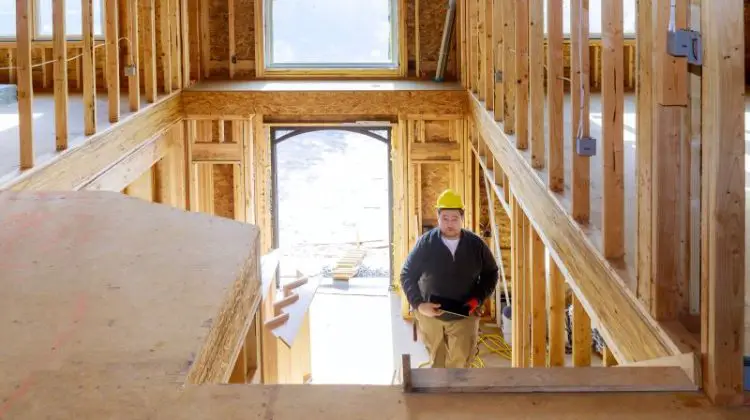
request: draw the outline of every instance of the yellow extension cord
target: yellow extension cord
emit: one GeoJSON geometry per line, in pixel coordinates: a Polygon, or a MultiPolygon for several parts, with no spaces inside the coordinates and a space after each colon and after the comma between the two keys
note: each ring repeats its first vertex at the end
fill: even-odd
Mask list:
{"type": "MultiPolygon", "coordinates": [[[[512,351],[511,347],[500,334],[480,334],[478,341],[478,344],[484,345],[490,352],[508,360],[511,360],[512,356],[512,351]]],[[[478,352],[471,364],[471,368],[481,368],[485,367],[483,359],[479,356],[478,352]]],[[[420,369],[431,362],[427,361],[419,365],[420,369]]]]}

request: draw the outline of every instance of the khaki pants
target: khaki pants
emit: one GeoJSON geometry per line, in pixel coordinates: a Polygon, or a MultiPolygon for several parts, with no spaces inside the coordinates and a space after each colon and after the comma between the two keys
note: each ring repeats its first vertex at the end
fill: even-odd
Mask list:
{"type": "Polygon", "coordinates": [[[430,356],[431,368],[469,368],[476,353],[479,320],[478,316],[452,321],[445,321],[425,316],[417,311],[415,313],[421,338],[430,356]]]}

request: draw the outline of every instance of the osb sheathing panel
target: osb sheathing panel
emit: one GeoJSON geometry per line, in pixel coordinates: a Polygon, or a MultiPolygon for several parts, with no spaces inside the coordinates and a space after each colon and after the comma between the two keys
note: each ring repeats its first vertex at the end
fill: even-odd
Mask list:
{"type": "Polygon", "coordinates": [[[233,165],[229,164],[213,164],[214,190],[214,215],[232,219],[234,218],[234,205],[233,172],[233,165]]]}
{"type": "Polygon", "coordinates": [[[452,141],[450,133],[451,123],[449,120],[426,120],[424,124],[425,124],[425,142],[448,142],[452,141]]]}
{"type": "MultiPolygon", "coordinates": [[[[210,54],[211,60],[220,61],[228,61],[229,57],[228,24],[228,4],[227,0],[211,0],[209,12],[210,14],[209,26],[210,30],[210,45],[211,43],[210,54]]],[[[235,3],[235,11],[239,7],[235,3]]]]}
{"type": "Polygon", "coordinates": [[[435,206],[438,196],[446,189],[453,187],[450,177],[451,173],[450,168],[450,164],[421,164],[421,213],[424,221],[432,221],[436,220],[436,215],[435,206]]]}
{"type": "Polygon", "coordinates": [[[186,115],[229,116],[240,116],[249,117],[255,114],[265,114],[277,116],[367,115],[372,116],[395,116],[399,114],[417,115],[463,115],[467,112],[468,100],[466,92],[458,91],[303,91],[255,91],[233,92],[183,91],[182,99],[186,115]]]}
{"type": "Polygon", "coordinates": [[[430,0],[420,0],[420,14],[419,18],[420,42],[420,57],[423,62],[437,62],[439,54],[447,9],[447,2],[430,0]]]}
{"type": "Polygon", "coordinates": [[[235,8],[235,52],[238,60],[255,60],[255,29],[253,24],[255,15],[255,2],[252,0],[234,0],[235,8]]]}

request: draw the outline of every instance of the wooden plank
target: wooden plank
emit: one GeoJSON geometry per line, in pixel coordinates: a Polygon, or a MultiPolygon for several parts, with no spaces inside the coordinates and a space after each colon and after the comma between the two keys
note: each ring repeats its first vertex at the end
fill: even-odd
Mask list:
{"type": "Polygon", "coordinates": [[[530,311],[531,313],[531,367],[544,367],[547,363],[547,315],[545,273],[545,247],[535,229],[530,226],[529,233],[529,296],[531,303],[530,311]]]}
{"type": "Polygon", "coordinates": [[[516,68],[515,35],[516,23],[515,6],[516,2],[512,1],[503,1],[503,11],[502,9],[504,27],[503,36],[503,72],[502,77],[504,88],[504,96],[505,100],[504,105],[503,129],[506,134],[513,134],[515,131],[516,119],[515,115],[516,91],[516,68]]]}
{"type": "Polygon", "coordinates": [[[488,110],[492,110],[495,105],[495,95],[494,90],[495,86],[494,75],[495,50],[493,42],[493,22],[494,18],[493,9],[493,0],[484,0],[484,31],[485,35],[484,40],[484,76],[483,81],[485,85],[485,105],[488,110]]]}
{"type": "Polygon", "coordinates": [[[545,368],[546,367],[521,369],[508,368],[454,369],[437,368],[427,369],[412,369],[411,374],[412,392],[462,393],[467,392],[499,393],[553,392],[558,393],[581,392],[623,392],[694,391],[698,388],[689,380],[682,369],[677,367],[620,367],[611,369],[600,367],[586,367],[574,369],[561,367],[545,368]]]}
{"type": "Polygon", "coordinates": [[[94,40],[93,19],[93,0],[82,0],[82,29],[83,43],[82,54],[83,98],[84,132],[85,135],[93,135],[96,131],[97,124],[96,123],[97,116],[96,105],[96,74],[94,40]]]}
{"type": "Polygon", "coordinates": [[[140,108],[140,72],[139,55],[140,51],[139,44],[139,17],[137,1],[133,0],[127,2],[129,8],[128,23],[124,32],[129,35],[128,51],[126,63],[133,66],[135,70],[132,76],[128,76],[129,105],[132,112],[137,112],[140,108]]]}
{"type": "Polygon", "coordinates": [[[564,188],[564,158],[565,154],[563,134],[564,126],[564,87],[563,74],[564,70],[563,53],[563,9],[562,0],[547,0],[547,44],[547,100],[549,149],[548,154],[548,186],[551,191],[562,192],[564,188]]]}
{"type": "Polygon", "coordinates": [[[124,193],[129,196],[150,202],[154,202],[153,172],[149,166],[144,172],[137,174],[134,181],[124,189],[124,193]]]}
{"type": "Polygon", "coordinates": [[[416,143],[411,146],[411,160],[415,162],[427,160],[443,161],[460,161],[460,144],[453,142],[434,142],[430,143],[416,143]]]}
{"type": "MultiPolygon", "coordinates": [[[[169,11],[170,0],[156,0],[161,2],[158,15],[160,35],[161,40],[160,45],[159,54],[162,66],[162,83],[164,92],[168,94],[172,92],[172,84],[171,45],[170,15],[169,11]]],[[[205,3],[209,0],[204,0],[203,3],[205,3]]],[[[208,29],[206,27],[206,37],[208,29]]]]}
{"type": "Polygon", "coordinates": [[[588,223],[590,215],[590,162],[588,157],[578,155],[575,151],[575,139],[589,136],[590,123],[589,116],[589,32],[589,14],[588,1],[571,2],[571,76],[572,128],[573,150],[571,154],[572,158],[572,207],[571,212],[574,219],[581,223],[588,223]]]}
{"type": "Polygon", "coordinates": [[[636,116],[637,134],[636,139],[637,169],[636,195],[637,215],[636,253],[637,281],[637,292],[640,299],[650,308],[652,299],[652,184],[652,175],[653,97],[653,80],[652,76],[653,50],[652,0],[641,0],[637,3],[639,36],[637,37],[638,71],[636,90],[637,109],[636,116]]]}
{"type": "MultiPolygon", "coordinates": [[[[210,78],[210,18],[210,0],[200,0],[200,30],[201,36],[200,49],[202,60],[201,60],[203,76],[205,78],[210,78]]],[[[260,7],[259,3],[256,3],[256,22],[263,22],[262,18],[258,16],[260,7]]],[[[256,54],[262,54],[263,48],[258,49],[258,45],[256,45],[256,54]]],[[[255,25],[256,28],[265,27],[262,25],[255,25]]],[[[264,31],[256,31],[256,34],[262,34],[264,31]]]]}
{"type": "Polygon", "coordinates": [[[109,122],[117,122],[120,118],[120,102],[119,55],[120,51],[119,47],[118,14],[118,0],[105,0],[106,14],[106,37],[106,77],[108,97],[109,122]]]}
{"type": "Polygon", "coordinates": [[[191,85],[191,81],[190,38],[189,28],[190,26],[188,8],[188,0],[180,0],[180,13],[181,23],[180,27],[181,31],[181,43],[182,49],[181,51],[183,83],[182,84],[183,88],[187,88],[191,85]]]}
{"type": "Polygon", "coordinates": [[[182,61],[180,57],[180,16],[179,18],[180,10],[179,0],[169,0],[169,20],[170,42],[170,48],[169,53],[171,69],[171,81],[173,90],[182,89],[182,82],[181,67],[182,61]]]}
{"type": "Polygon", "coordinates": [[[469,35],[469,60],[467,68],[469,73],[469,90],[472,92],[478,92],[478,87],[477,83],[478,77],[478,71],[477,67],[478,59],[478,25],[477,12],[478,0],[468,0],[468,16],[467,16],[469,35]]]}
{"type": "Polygon", "coordinates": [[[233,80],[235,72],[236,55],[235,51],[236,47],[235,34],[235,7],[234,0],[227,0],[228,16],[228,42],[229,64],[228,62],[229,70],[229,78],[233,80]]]}
{"type": "MultiPolygon", "coordinates": [[[[152,139],[117,162],[91,180],[82,185],[79,190],[120,191],[139,178],[143,173],[147,171],[157,162],[167,155],[178,140],[172,135],[167,133],[152,139]]],[[[172,182],[168,178],[165,182],[172,182]]]]}
{"type": "Polygon", "coordinates": [[[702,135],[703,141],[702,160],[703,173],[702,252],[702,327],[704,354],[703,385],[707,394],[716,404],[741,404],[743,397],[743,368],[742,364],[744,327],[743,322],[745,278],[745,190],[744,91],[743,4],[737,0],[701,2],[701,25],[704,47],[702,102],[702,135]]]}
{"type": "Polygon", "coordinates": [[[565,314],[566,307],[565,296],[566,287],[564,279],[554,260],[547,254],[549,273],[547,278],[549,325],[548,337],[549,341],[549,346],[548,350],[549,354],[548,365],[551,367],[561,367],[565,365],[565,347],[566,337],[565,314]]]}
{"type": "Polygon", "coordinates": [[[605,258],[620,258],[625,254],[624,212],[625,208],[624,197],[624,134],[623,116],[624,108],[624,62],[623,19],[623,2],[619,0],[606,0],[602,6],[602,48],[602,117],[603,171],[603,196],[602,201],[603,251],[605,258]]]}
{"type": "Polygon", "coordinates": [[[414,0],[414,38],[415,70],[416,77],[419,79],[422,75],[421,68],[420,39],[420,0],[414,0]]]}
{"type": "Polygon", "coordinates": [[[65,10],[66,0],[56,0],[53,4],[53,20],[54,90],[55,124],[56,151],[61,151],[68,148],[68,77],[67,70],[68,68],[67,57],[65,10]]]}
{"type": "Polygon", "coordinates": [[[273,328],[272,333],[282,341],[289,348],[293,347],[307,312],[318,287],[319,282],[319,278],[313,277],[305,284],[293,290],[299,295],[299,299],[288,305],[281,308],[281,313],[289,316],[288,320],[283,324],[273,328]]]}
{"type": "Polygon", "coordinates": [[[156,56],[156,41],[155,0],[142,0],[142,16],[143,56],[143,67],[145,91],[146,100],[150,103],[156,102],[157,93],[156,56]]]}
{"type": "Polygon", "coordinates": [[[571,321],[572,327],[573,367],[580,367],[591,366],[592,335],[591,328],[591,320],[579,299],[574,294],[573,299],[573,312],[571,321]]]}
{"type": "Polygon", "coordinates": [[[505,102],[504,84],[501,77],[499,79],[495,77],[497,71],[501,76],[505,67],[503,66],[504,56],[504,26],[503,17],[504,1],[500,0],[493,0],[493,7],[492,34],[493,40],[492,44],[494,57],[494,69],[491,80],[494,82],[494,117],[496,121],[503,121],[505,102]]]}
{"type": "Polygon", "coordinates": [[[350,116],[365,117],[406,115],[417,118],[421,115],[452,115],[458,117],[465,115],[468,109],[468,99],[466,92],[450,90],[442,91],[411,90],[399,91],[370,91],[362,90],[340,91],[333,90],[329,91],[200,91],[188,90],[183,92],[182,96],[186,117],[191,118],[198,116],[211,116],[217,118],[248,118],[255,114],[268,114],[280,118],[294,118],[295,122],[299,122],[301,114],[308,118],[316,116],[350,116]],[[321,103],[327,104],[322,108],[321,103]]]}
{"type": "Polygon", "coordinates": [[[511,263],[512,275],[511,277],[513,294],[511,303],[512,323],[512,367],[521,367],[522,342],[520,329],[521,325],[519,315],[522,308],[521,300],[523,295],[522,290],[521,272],[519,268],[521,265],[520,260],[521,252],[520,247],[521,243],[519,237],[522,233],[522,227],[523,223],[522,219],[521,210],[516,200],[515,195],[511,193],[510,197],[511,215],[511,263]]]}
{"type": "Polygon", "coordinates": [[[630,367],[650,367],[659,366],[663,367],[672,366],[681,368],[692,382],[698,386],[701,384],[701,363],[699,355],[692,353],[684,353],[679,355],[655,359],[643,361],[626,365],[630,367]]]}
{"type": "Polygon", "coordinates": [[[32,9],[31,0],[21,0],[16,2],[16,26],[17,54],[17,89],[19,124],[20,160],[20,166],[21,170],[32,168],[34,164],[33,125],[33,99],[31,45],[32,33],[31,29],[32,9]]]}
{"type": "Polygon", "coordinates": [[[515,102],[515,131],[516,147],[523,150],[528,149],[529,135],[529,22],[529,3],[525,1],[515,1],[515,36],[514,40],[515,46],[515,79],[516,83],[515,102]]]}
{"type": "Polygon", "coordinates": [[[687,59],[683,57],[673,57],[667,53],[667,30],[670,26],[670,19],[674,15],[674,29],[687,29],[687,0],[674,0],[675,6],[673,10],[671,1],[652,1],[653,11],[653,46],[654,50],[653,61],[654,80],[659,83],[654,84],[654,95],[656,103],[663,105],[676,106],[688,106],[687,81],[687,59]]]}
{"type": "Polygon", "coordinates": [[[528,0],[529,28],[529,68],[530,106],[531,124],[530,128],[531,160],[532,167],[539,169],[544,168],[546,157],[545,146],[544,117],[545,107],[544,52],[545,45],[544,34],[544,9],[543,0],[528,0]]]}
{"type": "Polygon", "coordinates": [[[477,9],[476,17],[477,23],[477,68],[477,93],[480,100],[485,101],[487,94],[486,88],[487,86],[485,79],[487,74],[486,69],[487,62],[486,57],[486,39],[485,16],[485,0],[475,0],[477,9]]]}
{"type": "Polygon", "coordinates": [[[602,362],[603,366],[608,367],[612,367],[617,365],[617,362],[614,356],[610,350],[605,346],[602,352],[602,362]]]}
{"type": "Polygon", "coordinates": [[[583,302],[606,342],[611,346],[620,362],[644,360],[672,355],[678,349],[666,335],[662,328],[652,322],[650,317],[628,289],[613,267],[599,253],[578,224],[569,217],[558,200],[550,193],[520,152],[515,149],[501,129],[475,98],[472,101],[472,119],[477,122],[481,133],[494,157],[498,160],[523,206],[529,215],[547,248],[571,287],[583,302]]]}
{"type": "Polygon", "coordinates": [[[0,190],[75,190],[119,160],[151,139],[159,135],[181,119],[180,98],[174,95],[154,104],[150,105],[137,114],[132,114],[119,123],[85,139],[76,139],[75,142],[82,142],[79,146],[60,156],[23,174],[0,186],[0,190]]]}

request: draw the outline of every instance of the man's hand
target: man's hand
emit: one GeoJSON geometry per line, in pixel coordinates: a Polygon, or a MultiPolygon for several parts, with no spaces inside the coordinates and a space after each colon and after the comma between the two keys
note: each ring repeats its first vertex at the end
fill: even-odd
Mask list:
{"type": "Polygon", "coordinates": [[[440,315],[444,312],[438,308],[440,308],[440,304],[425,302],[418,305],[418,311],[425,316],[430,317],[435,317],[440,315]]]}

